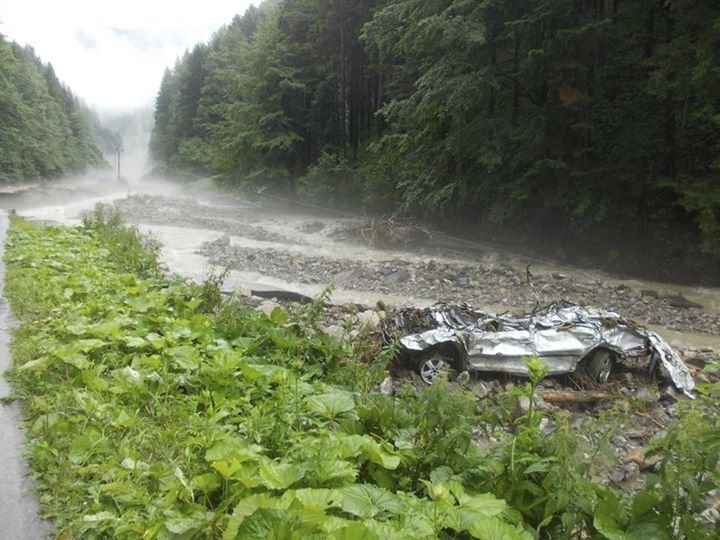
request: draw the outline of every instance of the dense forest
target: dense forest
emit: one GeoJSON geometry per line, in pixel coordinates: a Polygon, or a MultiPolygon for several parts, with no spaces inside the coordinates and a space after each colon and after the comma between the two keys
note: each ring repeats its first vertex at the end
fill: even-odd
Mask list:
{"type": "Polygon", "coordinates": [[[0,183],[5,183],[28,180],[56,178],[67,174],[80,172],[90,167],[107,166],[98,144],[110,147],[117,143],[117,136],[103,127],[94,111],[81,103],[68,87],[61,83],[50,64],[44,64],[30,47],[23,47],[14,42],[8,42],[0,34],[0,117],[2,121],[0,132],[0,183]]]}
{"type": "Polygon", "coordinates": [[[252,7],[203,44],[198,44],[166,71],[157,98],[151,149],[154,158],[169,170],[213,174],[226,185],[258,186],[326,203],[358,207],[380,213],[417,216],[491,235],[507,231],[533,238],[604,252],[605,259],[628,259],[626,248],[642,246],[635,259],[654,256],[701,277],[720,250],[720,5],[710,0],[278,0],[252,7]]]}

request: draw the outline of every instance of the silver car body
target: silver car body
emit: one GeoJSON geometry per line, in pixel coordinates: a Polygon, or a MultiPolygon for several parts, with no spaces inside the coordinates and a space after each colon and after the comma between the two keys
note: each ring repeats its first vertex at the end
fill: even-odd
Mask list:
{"type": "Polygon", "coordinates": [[[397,341],[405,352],[416,355],[440,346],[456,349],[463,363],[462,368],[471,371],[488,371],[524,375],[529,374],[524,359],[537,355],[549,369],[550,374],[573,373],[581,360],[598,349],[607,349],[623,359],[650,357],[653,367],[658,363],[679,390],[692,397],[694,382],[690,370],[671,346],[656,333],[636,324],[610,311],[592,311],[580,306],[554,304],[530,314],[521,316],[503,316],[475,310],[466,304],[460,305],[440,305],[425,309],[406,309],[383,321],[382,327],[386,341],[397,341]]]}

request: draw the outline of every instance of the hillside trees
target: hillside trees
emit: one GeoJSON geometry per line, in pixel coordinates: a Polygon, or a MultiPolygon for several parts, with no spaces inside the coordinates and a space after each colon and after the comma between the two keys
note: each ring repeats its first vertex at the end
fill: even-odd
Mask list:
{"type": "Polygon", "coordinates": [[[220,172],[247,181],[255,179],[259,181],[280,182],[289,175],[297,156],[297,144],[300,139],[296,125],[290,113],[297,94],[303,90],[302,84],[296,81],[294,71],[287,61],[288,47],[280,35],[276,13],[272,14],[259,24],[252,41],[242,44],[241,58],[243,69],[229,85],[226,92],[228,102],[222,109],[222,118],[213,131],[214,142],[223,150],[215,153],[215,162],[220,172]]]}
{"type": "MultiPolygon", "coordinates": [[[[660,253],[673,251],[672,245],[696,245],[708,253],[720,254],[720,179],[718,174],[720,94],[719,48],[720,7],[709,1],[543,0],[286,0],[265,4],[237,19],[210,42],[195,123],[201,126],[203,170],[219,175],[230,185],[264,184],[340,202],[445,220],[463,220],[487,231],[506,228],[553,231],[553,237],[651,242],[660,253]]],[[[164,134],[163,117],[171,84],[166,83],[158,95],[156,134],[164,134]]],[[[176,150],[195,135],[190,128],[161,159],[168,163],[184,154],[176,150]]],[[[167,76],[176,81],[191,62],[188,56],[167,76]]],[[[197,99],[197,93],[181,92],[172,104],[197,99]]]]}
{"type": "Polygon", "coordinates": [[[0,116],[3,120],[3,127],[0,131],[0,182],[10,182],[29,179],[47,179],[105,164],[99,149],[95,146],[88,117],[91,112],[81,104],[68,88],[59,81],[51,65],[44,65],[31,48],[8,42],[0,35],[0,116]]]}
{"type": "Polygon", "coordinates": [[[374,114],[378,107],[377,80],[360,37],[362,26],[371,18],[371,9],[378,3],[374,0],[317,2],[313,0],[294,0],[273,4],[267,2],[239,17],[210,40],[205,79],[200,97],[177,88],[179,78],[189,68],[191,55],[187,55],[170,71],[166,72],[156,103],[156,125],[153,137],[154,158],[179,170],[201,166],[220,175],[228,183],[263,183],[289,185],[326,152],[357,158],[377,124],[374,114]],[[178,150],[198,135],[192,129],[202,130],[200,150],[191,157],[178,150]],[[182,107],[197,110],[194,127],[177,125],[182,107]]]}
{"type": "Polygon", "coordinates": [[[369,46],[384,53],[383,64],[391,66],[395,83],[380,113],[389,121],[396,144],[383,146],[383,159],[404,161],[401,202],[405,208],[429,214],[459,210],[483,223],[505,224],[521,220],[534,227],[543,226],[555,231],[601,229],[639,238],[666,237],[688,230],[691,215],[700,225],[707,250],[717,233],[717,195],[718,175],[712,164],[717,156],[716,117],[720,100],[705,89],[718,87],[718,71],[707,71],[717,52],[716,32],[720,11],[707,2],[541,1],[428,2],[397,0],[388,2],[364,29],[369,46]]]}

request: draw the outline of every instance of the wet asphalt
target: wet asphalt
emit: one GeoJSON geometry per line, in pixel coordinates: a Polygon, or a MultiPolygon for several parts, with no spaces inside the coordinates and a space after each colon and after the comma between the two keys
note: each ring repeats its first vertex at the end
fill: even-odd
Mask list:
{"type": "MultiPolygon", "coordinates": [[[[51,534],[51,523],[39,518],[39,506],[37,497],[33,490],[33,483],[28,474],[28,465],[23,456],[23,446],[27,435],[21,426],[22,414],[20,404],[16,402],[0,404],[0,539],[31,540],[48,538],[51,534]]],[[[5,242],[8,225],[8,217],[4,212],[0,212],[0,371],[3,375],[11,364],[9,346],[12,321],[7,301],[1,292],[4,287],[5,267],[3,258],[5,242]]],[[[0,399],[9,397],[12,391],[4,377],[0,375],[0,399]]]]}

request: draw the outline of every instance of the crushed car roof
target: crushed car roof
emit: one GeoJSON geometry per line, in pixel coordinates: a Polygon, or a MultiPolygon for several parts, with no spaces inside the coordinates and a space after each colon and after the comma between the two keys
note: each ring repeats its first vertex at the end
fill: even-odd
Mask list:
{"type": "Polygon", "coordinates": [[[429,308],[404,308],[383,320],[380,326],[386,343],[398,342],[406,352],[421,353],[439,345],[450,344],[462,348],[469,359],[469,368],[475,370],[520,373],[526,370],[521,358],[537,355],[550,367],[552,374],[573,371],[578,362],[590,352],[601,348],[610,350],[623,358],[647,356],[651,358],[651,372],[658,364],[680,391],[691,397],[695,382],[689,368],[674,349],[658,334],[612,311],[590,309],[563,301],[521,316],[499,315],[474,309],[468,304],[439,304],[429,308]]]}

